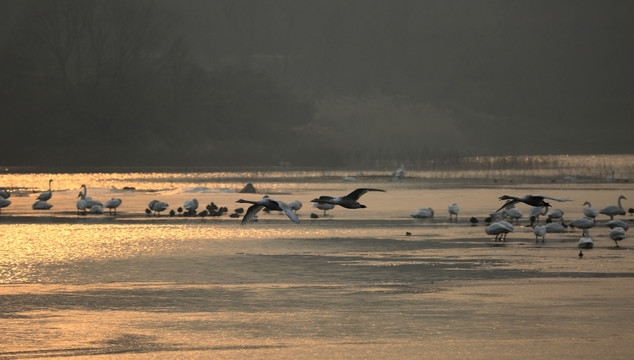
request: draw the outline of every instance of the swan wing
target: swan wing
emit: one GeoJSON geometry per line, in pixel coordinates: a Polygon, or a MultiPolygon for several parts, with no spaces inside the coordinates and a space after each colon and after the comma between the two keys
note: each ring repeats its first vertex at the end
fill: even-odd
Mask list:
{"type": "Polygon", "coordinates": [[[295,223],[299,223],[299,220],[297,216],[292,210],[289,205],[281,201],[271,199],[271,201],[276,202],[278,205],[291,220],[295,223]]]}
{"type": "Polygon", "coordinates": [[[385,190],[372,188],[358,188],[349,194],[343,197],[345,198],[353,200],[357,200],[363,195],[369,191],[376,191],[385,192],[385,190]]]}
{"type": "Polygon", "coordinates": [[[557,198],[548,196],[540,195],[538,195],[538,196],[543,198],[552,200],[560,202],[572,201],[569,199],[557,198]]]}
{"type": "Polygon", "coordinates": [[[241,222],[241,224],[245,224],[248,222],[253,221],[257,214],[264,206],[262,205],[254,204],[248,208],[241,222]]]}

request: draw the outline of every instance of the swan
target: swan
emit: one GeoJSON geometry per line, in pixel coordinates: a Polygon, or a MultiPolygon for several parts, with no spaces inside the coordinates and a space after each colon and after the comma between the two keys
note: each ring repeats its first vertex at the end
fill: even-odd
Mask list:
{"type": "Polygon", "coordinates": [[[11,195],[9,191],[4,187],[0,188],[0,197],[6,199],[8,199],[11,195]]]}
{"type": "Polygon", "coordinates": [[[164,202],[156,200],[152,200],[148,205],[148,210],[149,208],[150,212],[154,212],[157,216],[160,216],[160,212],[161,212],[165,210],[170,206],[165,202],[164,202]]]}
{"type": "Polygon", "coordinates": [[[495,241],[503,241],[505,242],[507,234],[514,231],[513,225],[505,221],[499,221],[491,224],[485,228],[485,233],[489,235],[495,235],[495,241]]]}
{"type": "Polygon", "coordinates": [[[92,214],[102,214],[104,213],[104,209],[103,205],[99,204],[96,204],[91,207],[90,208],[89,212],[92,214]]]}
{"type": "Polygon", "coordinates": [[[385,190],[369,188],[358,188],[349,194],[344,196],[337,197],[335,198],[331,196],[321,196],[318,198],[311,200],[311,202],[322,203],[326,203],[341,206],[345,208],[350,209],[366,208],[366,206],[358,202],[358,199],[363,195],[369,191],[376,191],[385,192],[385,190]]]}
{"type": "Polygon", "coordinates": [[[627,222],[617,219],[612,220],[608,221],[606,225],[612,229],[616,227],[620,227],[624,229],[626,232],[629,228],[629,224],[627,222]]]}
{"type": "Polygon", "coordinates": [[[258,201],[255,201],[240,199],[235,202],[242,203],[248,203],[252,204],[247,210],[241,222],[243,225],[253,220],[256,216],[259,211],[265,208],[274,211],[282,211],[295,223],[299,223],[299,220],[296,215],[287,204],[281,201],[272,199],[266,195],[264,198],[258,201]]]}
{"type": "Polygon", "coordinates": [[[520,209],[514,208],[512,208],[507,210],[503,210],[503,215],[511,219],[511,224],[515,219],[516,224],[519,224],[519,220],[523,215],[520,209]]]}
{"type": "Polygon", "coordinates": [[[569,223],[569,226],[576,228],[582,229],[582,231],[584,231],[595,226],[595,223],[593,219],[586,217],[581,217],[583,218],[578,218],[574,220],[569,223]]]}
{"type": "Polygon", "coordinates": [[[80,198],[76,203],[76,207],[78,212],[78,216],[80,211],[83,211],[84,215],[86,212],[87,206],[87,202],[85,199],[85,193],[84,193],[80,191],[78,197],[79,198],[80,198]]]}
{"type": "Polygon", "coordinates": [[[545,236],[547,232],[546,227],[543,225],[538,225],[533,227],[533,233],[535,234],[536,238],[536,244],[538,241],[540,236],[542,238],[542,242],[543,244],[545,240],[545,236]]]}
{"type": "Polygon", "coordinates": [[[398,181],[402,180],[405,176],[406,175],[406,171],[404,166],[402,163],[399,168],[392,173],[393,179],[392,177],[392,181],[398,181]]]}
{"type": "Polygon", "coordinates": [[[458,205],[456,203],[452,203],[452,204],[448,206],[448,210],[450,217],[450,222],[451,222],[454,215],[455,215],[455,219],[456,223],[458,219],[458,214],[460,210],[458,205]]]}
{"type": "Polygon", "coordinates": [[[183,207],[186,211],[186,215],[194,215],[199,205],[198,199],[194,198],[193,199],[187,200],[184,203],[183,207]]]}
{"type": "Polygon", "coordinates": [[[120,198],[112,198],[106,202],[104,206],[106,208],[108,208],[110,214],[111,212],[112,214],[112,210],[114,210],[114,215],[116,215],[116,209],[121,205],[122,201],[120,198]]]}
{"type": "Polygon", "coordinates": [[[545,226],[547,233],[562,233],[566,232],[566,230],[565,226],[559,223],[549,223],[545,225],[545,226]]]}
{"type": "Polygon", "coordinates": [[[51,184],[53,181],[53,179],[49,179],[49,187],[48,191],[42,192],[37,198],[37,200],[46,201],[47,201],[52,198],[51,184]]]}
{"type": "Polygon", "coordinates": [[[430,218],[434,216],[434,211],[432,208],[428,207],[426,208],[421,208],[411,213],[410,216],[414,218],[421,218],[419,219],[426,218],[430,218]]]}
{"type": "Polygon", "coordinates": [[[7,198],[1,197],[0,198],[0,209],[1,209],[10,205],[11,203],[11,201],[6,199],[7,198]]]}
{"type": "Polygon", "coordinates": [[[583,205],[583,206],[588,205],[588,207],[584,207],[583,210],[583,215],[594,220],[599,215],[599,211],[597,209],[593,208],[592,207],[591,203],[589,201],[585,201],[583,205]]]}
{"type": "Polygon", "coordinates": [[[618,242],[626,238],[625,231],[622,227],[616,227],[610,231],[609,236],[614,242],[615,240],[616,247],[619,247],[618,242]]]}
{"type": "Polygon", "coordinates": [[[335,206],[334,204],[324,203],[316,203],[312,205],[314,206],[313,207],[324,211],[324,215],[322,216],[326,216],[326,211],[329,210],[333,209],[335,206]]]}
{"type": "Polygon", "coordinates": [[[85,184],[82,184],[80,188],[83,188],[84,190],[82,200],[83,198],[86,202],[86,207],[89,209],[96,205],[100,205],[103,206],[102,202],[97,200],[94,200],[92,197],[88,196],[87,195],[87,188],[85,184]]]}
{"type": "Polygon", "coordinates": [[[594,244],[593,245],[593,240],[590,236],[587,230],[583,229],[583,237],[579,240],[578,244],[578,248],[583,249],[592,249],[594,244]]]}
{"type": "Polygon", "coordinates": [[[616,205],[612,205],[605,207],[598,212],[602,214],[609,216],[610,216],[611,221],[613,219],[615,215],[625,215],[625,211],[621,204],[621,199],[627,200],[626,196],[620,195],[618,198],[617,203],[618,201],[618,206],[616,205]]]}
{"type": "Polygon", "coordinates": [[[548,207],[551,205],[543,200],[545,199],[553,200],[561,202],[571,201],[567,199],[556,198],[548,196],[538,195],[525,195],[521,197],[516,197],[504,195],[499,198],[499,200],[507,200],[505,204],[497,211],[499,211],[511,205],[521,202],[531,206],[544,206],[548,207]]]}
{"type": "Polygon", "coordinates": [[[289,206],[295,213],[302,208],[302,204],[300,201],[296,200],[295,200],[288,203],[289,206]]]}
{"type": "Polygon", "coordinates": [[[564,212],[562,210],[558,209],[556,209],[549,211],[547,214],[548,219],[552,220],[550,221],[562,220],[564,212]]]}
{"type": "Polygon", "coordinates": [[[53,207],[53,205],[43,200],[38,200],[32,205],[32,209],[35,210],[47,210],[53,207]]]}
{"type": "Polygon", "coordinates": [[[547,214],[548,207],[544,206],[531,206],[529,209],[529,219],[531,219],[531,226],[535,221],[539,222],[539,217],[547,214]]]}

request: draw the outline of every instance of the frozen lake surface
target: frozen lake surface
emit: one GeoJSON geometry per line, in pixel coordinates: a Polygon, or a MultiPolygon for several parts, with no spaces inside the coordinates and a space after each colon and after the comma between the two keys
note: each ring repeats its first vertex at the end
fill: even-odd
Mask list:
{"type": "MultiPolygon", "coordinates": [[[[499,195],[544,194],[573,200],[552,205],[564,211],[565,222],[582,216],[583,201],[590,201],[595,208],[616,204],[617,196],[626,195],[625,208],[634,207],[634,186],[630,181],[608,182],[579,178],[579,181],[525,178],[507,173],[498,179],[451,174],[435,177],[416,172],[401,182],[390,181],[389,176],[366,172],[355,181],[344,181],[345,172],[282,172],[270,173],[249,172],[219,175],[174,173],[1,174],[0,184],[16,190],[0,215],[0,358],[14,359],[35,358],[194,358],[253,359],[286,358],[339,359],[432,358],[436,359],[629,358],[634,354],[634,252],[629,238],[617,249],[609,238],[604,215],[590,231],[596,246],[578,259],[580,230],[547,235],[545,244],[537,244],[527,220],[528,206],[518,205],[525,214],[505,244],[496,243],[484,231],[483,219],[500,206],[499,195]],[[300,224],[291,223],[284,215],[261,213],[258,222],[240,226],[240,219],[222,217],[190,218],[165,214],[195,196],[202,206],[211,202],[234,211],[237,198],[257,200],[265,194],[284,201],[301,200],[300,224]],[[367,209],[333,209],[326,214],[311,207],[310,199],[322,195],[343,195],[358,187],[382,188],[386,193],[370,192],[360,199],[367,209]],[[124,200],[116,215],[76,215],[75,203],[80,184],[87,183],[89,195],[104,202],[114,196],[124,200]],[[54,179],[51,211],[35,211],[30,208],[38,192],[46,189],[48,177],[54,179]],[[171,205],[160,217],[145,215],[145,206],[155,198],[171,205]],[[408,215],[420,207],[433,207],[436,217],[421,221],[408,215]],[[455,201],[461,208],[458,223],[450,223],[446,207],[455,201]],[[253,182],[258,194],[236,193],[247,182],[253,182]],[[473,216],[481,220],[475,227],[467,220],[473,216]]],[[[618,217],[631,223],[631,215],[618,217]]]]}

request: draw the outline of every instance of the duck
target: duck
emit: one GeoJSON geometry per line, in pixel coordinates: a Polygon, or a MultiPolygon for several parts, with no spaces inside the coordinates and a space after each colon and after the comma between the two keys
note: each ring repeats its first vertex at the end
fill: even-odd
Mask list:
{"type": "Polygon", "coordinates": [[[348,194],[348,195],[336,197],[328,196],[321,196],[310,201],[312,202],[319,203],[324,203],[336,205],[349,209],[353,209],[366,208],[366,206],[358,202],[359,198],[363,195],[370,191],[386,192],[385,190],[370,188],[357,188],[357,189],[348,194]]]}
{"type": "Polygon", "coordinates": [[[256,201],[240,199],[235,202],[240,203],[247,203],[252,204],[247,210],[245,214],[242,219],[241,224],[243,225],[255,219],[259,211],[266,208],[272,211],[283,211],[289,218],[289,219],[295,223],[299,223],[299,220],[297,216],[286,203],[282,202],[283,201],[273,199],[265,195],[262,200],[256,201]]]}
{"type": "Polygon", "coordinates": [[[45,191],[38,195],[37,200],[43,201],[47,201],[51,199],[52,195],[51,185],[53,181],[53,179],[49,179],[49,187],[47,191],[45,191]]]}
{"type": "Polygon", "coordinates": [[[625,215],[625,211],[621,204],[621,200],[627,200],[626,196],[620,195],[617,200],[618,204],[619,205],[613,205],[607,206],[600,210],[599,213],[609,216],[612,221],[614,217],[616,215],[625,215]]]}
{"type": "Polygon", "coordinates": [[[0,196],[0,209],[4,208],[10,205],[11,203],[11,201],[5,198],[0,196]]]}
{"type": "Polygon", "coordinates": [[[0,197],[6,199],[8,199],[11,195],[11,194],[7,189],[6,187],[2,187],[1,189],[0,187],[0,197]]]}

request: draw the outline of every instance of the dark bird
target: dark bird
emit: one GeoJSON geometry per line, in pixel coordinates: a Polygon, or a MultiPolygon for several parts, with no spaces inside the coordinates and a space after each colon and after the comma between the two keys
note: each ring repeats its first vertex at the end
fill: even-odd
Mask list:
{"type": "Polygon", "coordinates": [[[350,209],[366,208],[366,206],[358,202],[358,199],[363,195],[369,191],[376,191],[385,192],[385,190],[369,188],[358,188],[349,194],[344,196],[337,197],[329,196],[321,196],[317,198],[310,201],[321,204],[327,204],[338,205],[350,209]]]}
{"type": "Polygon", "coordinates": [[[554,198],[554,197],[538,195],[525,195],[521,197],[516,197],[504,195],[499,198],[501,200],[507,200],[505,204],[501,208],[496,211],[498,211],[520,202],[524,203],[531,206],[535,206],[550,207],[551,205],[543,200],[546,199],[553,200],[561,202],[568,201],[568,199],[554,198]]]}
{"type": "Polygon", "coordinates": [[[634,215],[634,208],[630,208],[629,207],[628,212],[630,216],[634,215]]]}
{"type": "Polygon", "coordinates": [[[175,216],[175,212],[172,208],[172,210],[170,210],[169,215],[171,216],[175,216]]]}
{"type": "Polygon", "coordinates": [[[297,216],[290,208],[287,204],[281,201],[272,199],[266,196],[261,200],[257,201],[246,200],[240,199],[235,202],[242,203],[248,203],[252,204],[247,210],[242,220],[242,224],[252,221],[256,216],[259,211],[263,209],[268,209],[274,211],[283,211],[294,223],[299,223],[299,220],[297,216]]]}
{"type": "Polygon", "coordinates": [[[579,259],[582,259],[584,255],[581,249],[578,255],[579,259]]]}
{"type": "Polygon", "coordinates": [[[480,221],[477,218],[473,217],[472,216],[469,220],[471,224],[475,225],[480,221]]]}

